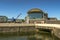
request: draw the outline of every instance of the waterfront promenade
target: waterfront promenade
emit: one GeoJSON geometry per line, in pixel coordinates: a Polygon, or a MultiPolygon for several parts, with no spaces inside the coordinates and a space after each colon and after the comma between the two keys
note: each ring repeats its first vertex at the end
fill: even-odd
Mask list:
{"type": "Polygon", "coordinates": [[[56,28],[60,29],[60,24],[36,24],[38,23],[33,24],[21,23],[0,23],[0,27],[27,27],[25,26],[31,27],[40,28],[44,28],[51,29],[49,28],[53,29],[51,28],[56,28]]]}
{"type": "Polygon", "coordinates": [[[10,27],[17,26],[33,26],[31,27],[36,26],[38,26],[36,28],[40,27],[41,26],[54,28],[60,28],[60,24],[36,24],[38,23],[33,24],[21,23],[0,23],[0,27],[5,27],[6,26],[10,27]]]}

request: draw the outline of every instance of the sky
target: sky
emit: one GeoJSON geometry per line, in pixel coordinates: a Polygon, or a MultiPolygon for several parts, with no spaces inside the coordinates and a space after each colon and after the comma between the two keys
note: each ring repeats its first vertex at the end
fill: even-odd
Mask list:
{"type": "Polygon", "coordinates": [[[21,16],[18,18],[23,19],[24,19],[27,14],[28,10],[29,10],[33,8],[38,8],[42,10],[43,10],[43,11],[48,13],[48,17],[55,17],[59,19],[60,19],[60,0],[0,0],[0,15],[3,16],[1,15],[6,16],[9,18],[15,17],[13,18],[16,18],[21,12],[21,16]]]}

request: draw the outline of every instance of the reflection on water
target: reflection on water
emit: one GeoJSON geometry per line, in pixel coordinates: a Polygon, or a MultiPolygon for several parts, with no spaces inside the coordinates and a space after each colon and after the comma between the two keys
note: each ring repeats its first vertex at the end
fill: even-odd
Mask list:
{"type": "Polygon", "coordinates": [[[13,36],[9,37],[0,37],[0,40],[27,40],[27,37],[25,36],[19,37],[21,36],[13,36]]]}
{"type": "Polygon", "coordinates": [[[29,35],[25,36],[18,36],[20,35],[12,36],[6,36],[6,35],[3,37],[0,36],[0,40],[60,40],[58,38],[54,36],[49,33],[45,33],[39,32],[41,33],[38,33],[34,35],[31,35],[27,36],[29,35]]]}
{"type": "Polygon", "coordinates": [[[17,36],[12,36],[10,37],[0,37],[0,40],[28,40],[28,37],[26,36],[21,36],[23,37],[17,36]]]}

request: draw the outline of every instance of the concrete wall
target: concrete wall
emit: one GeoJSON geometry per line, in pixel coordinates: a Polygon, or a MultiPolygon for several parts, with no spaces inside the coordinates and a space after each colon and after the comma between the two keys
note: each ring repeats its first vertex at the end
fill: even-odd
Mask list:
{"type": "Polygon", "coordinates": [[[3,32],[24,32],[35,31],[35,28],[33,27],[29,27],[25,26],[27,27],[0,27],[0,33],[3,32]]]}
{"type": "Polygon", "coordinates": [[[49,24],[60,24],[60,20],[52,21],[54,20],[47,20],[46,23],[49,24]]]}
{"type": "Polygon", "coordinates": [[[56,28],[54,30],[54,35],[59,38],[60,38],[60,29],[56,28]]]}

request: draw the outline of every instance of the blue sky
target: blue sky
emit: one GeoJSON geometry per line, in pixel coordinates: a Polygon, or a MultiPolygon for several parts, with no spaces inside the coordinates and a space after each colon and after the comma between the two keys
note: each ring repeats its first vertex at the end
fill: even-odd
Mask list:
{"type": "Polygon", "coordinates": [[[22,14],[19,18],[21,19],[25,18],[25,17],[27,14],[28,10],[32,9],[33,8],[38,8],[44,11],[45,12],[47,12],[49,17],[55,17],[59,19],[60,19],[60,0],[0,0],[0,15],[4,15],[8,17],[9,18],[15,17],[16,18],[19,13],[23,13],[22,14]]]}

